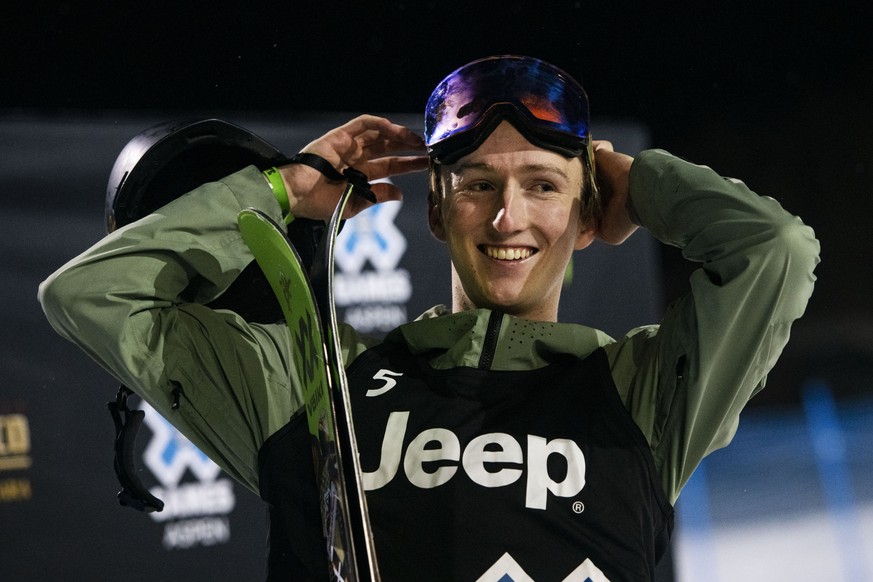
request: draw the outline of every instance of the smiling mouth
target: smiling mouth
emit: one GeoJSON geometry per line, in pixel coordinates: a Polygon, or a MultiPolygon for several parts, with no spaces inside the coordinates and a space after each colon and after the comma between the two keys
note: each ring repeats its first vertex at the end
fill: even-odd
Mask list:
{"type": "Polygon", "coordinates": [[[481,245],[480,250],[489,257],[498,260],[512,261],[526,259],[534,254],[537,250],[530,247],[498,247],[485,245],[481,245]]]}

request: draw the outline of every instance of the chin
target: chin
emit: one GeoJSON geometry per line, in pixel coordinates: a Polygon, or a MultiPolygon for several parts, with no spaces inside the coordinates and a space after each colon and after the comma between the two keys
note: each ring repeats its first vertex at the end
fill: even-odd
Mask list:
{"type": "Polygon", "coordinates": [[[531,310],[531,305],[520,301],[515,297],[508,298],[506,297],[490,297],[481,303],[483,307],[513,315],[517,315],[531,310]]]}

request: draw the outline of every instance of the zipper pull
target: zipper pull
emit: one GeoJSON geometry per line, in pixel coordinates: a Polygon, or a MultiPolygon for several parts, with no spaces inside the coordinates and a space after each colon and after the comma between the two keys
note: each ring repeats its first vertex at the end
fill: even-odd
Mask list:
{"type": "Polygon", "coordinates": [[[171,393],[173,395],[173,399],[171,409],[175,410],[179,409],[180,405],[180,399],[183,393],[183,389],[180,383],[176,381],[171,381],[174,387],[171,393]]]}

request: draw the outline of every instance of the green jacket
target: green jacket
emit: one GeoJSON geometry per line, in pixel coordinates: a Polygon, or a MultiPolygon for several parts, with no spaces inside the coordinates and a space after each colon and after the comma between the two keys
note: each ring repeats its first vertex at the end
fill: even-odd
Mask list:
{"type": "MultiPolygon", "coordinates": [[[[687,259],[703,263],[690,278],[691,292],[669,306],[660,325],[634,329],[617,342],[600,331],[576,324],[528,322],[505,316],[491,369],[512,370],[542,367],[551,353],[571,353],[582,357],[603,346],[621,399],[650,444],[663,487],[672,503],[703,456],[731,442],[742,407],[760,388],[787,341],[791,322],[801,316],[812,291],[819,247],[812,230],[770,198],[757,196],[739,181],[721,178],[708,168],[689,163],[653,149],[637,156],[630,174],[630,199],[635,220],[662,242],[681,248],[687,259]],[[525,334],[511,333],[523,325],[525,334]]],[[[236,227],[238,211],[255,206],[281,222],[280,207],[259,171],[250,167],[179,198],[153,214],[110,235],[62,267],[40,286],[39,297],[49,321],[60,334],[78,345],[121,382],[132,388],[224,469],[256,492],[258,488],[257,450],[302,404],[301,381],[291,362],[291,340],[284,324],[250,324],[234,313],[203,306],[226,289],[252,258],[236,227]],[[173,410],[173,389],[182,387],[180,405],[173,410]]],[[[477,366],[489,314],[487,309],[453,314],[439,306],[389,334],[385,341],[405,341],[414,353],[433,352],[433,367],[477,366]]],[[[371,343],[346,326],[342,337],[347,365],[371,343]]]]}

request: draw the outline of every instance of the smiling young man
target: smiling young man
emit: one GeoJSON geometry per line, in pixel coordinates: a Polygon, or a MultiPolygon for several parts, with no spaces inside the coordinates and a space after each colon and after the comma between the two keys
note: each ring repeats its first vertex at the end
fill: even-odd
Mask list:
{"type": "Polygon", "coordinates": [[[581,209],[583,168],[579,158],[568,158],[532,145],[509,122],[503,121],[479,148],[456,163],[443,169],[439,187],[442,193],[430,213],[431,230],[447,244],[452,261],[453,310],[460,311],[479,307],[497,310],[531,320],[556,321],[563,275],[572,252],[585,247],[594,239],[593,218],[583,216],[581,209]]]}
{"type": "MultiPolygon", "coordinates": [[[[372,180],[426,167],[423,156],[397,157],[395,151],[427,148],[431,166],[430,228],[446,244],[452,264],[452,307],[438,306],[378,341],[366,340],[347,327],[343,338],[362,467],[382,580],[650,580],[671,536],[673,502],[702,457],[732,440],[744,403],[761,388],[812,292],[819,247],[811,230],[772,199],[756,195],[741,183],[654,149],[632,158],[590,139],[586,93],[568,74],[535,58],[504,56],[479,60],[458,69],[437,86],[427,105],[424,141],[384,119],[365,116],[332,131],[303,148],[341,170],[354,165],[372,180]],[[619,244],[640,226],[703,266],[691,277],[689,294],[671,303],[660,324],[637,329],[617,340],[581,324],[556,322],[562,276],[572,253],[598,240],[619,244]]],[[[308,166],[293,164],[278,168],[288,195],[276,197],[259,171],[251,167],[178,198],[156,213],[116,232],[60,269],[41,286],[40,297],[51,324],[148,401],[220,465],[272,504],[270,578],[320,579],[326,576],[313,476],[304,470],[309,461],[288,461],[306,434],[300,417],[302,380],[289,355],[294,346],[284,324],[252,324],[233,312],[203,305],[226,289],[252,258],[235,229],[236,214],[244,207],[262,208],[280,222],[287,214],[324,220],[329,214],[341,188],[308,166]]],[[[380,202],[400,195],[390,183],[373,185],[380,202]]]]}

